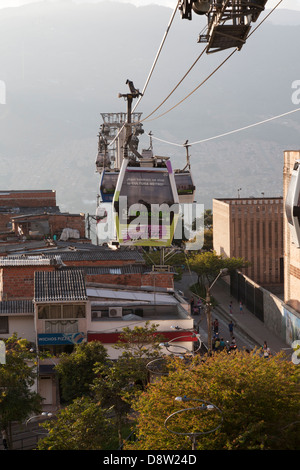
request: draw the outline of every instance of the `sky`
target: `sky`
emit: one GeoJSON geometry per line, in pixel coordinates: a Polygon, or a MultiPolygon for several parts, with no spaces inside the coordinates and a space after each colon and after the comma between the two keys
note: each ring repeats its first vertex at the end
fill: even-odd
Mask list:
{"type": "MultiPolygon", "coordinates": [[[[150,4],[156,4],[172,8],[175,8],[176,0],[109,0],[112,2],[130,3],[138,6],[142,6],[150,4]]],[[[39,2],[43,2],[46,0],[0,0],[0,8],[15,7],[21,6],[26,4],[39,2]]],[[[282,8],[287,9],[300,11],[300,0],[283,0],[278,8],[282,8]]],[[[268,0],[266,7],[268,9],[272,9],[280,0],[268,0]]],[[[87,2],[96,3],[104,0],[71,0],[75,3],[89,3],[87,2]]],[[[45,1],[58,3],[63,0],[47,0],[45,1]]]]}

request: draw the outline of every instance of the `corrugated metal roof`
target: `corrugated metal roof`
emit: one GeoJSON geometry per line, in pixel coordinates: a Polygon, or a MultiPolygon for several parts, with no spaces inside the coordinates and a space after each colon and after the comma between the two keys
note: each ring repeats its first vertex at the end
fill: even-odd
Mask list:
{"type": "Polygon", "coordinates": [[[86,288],[84,278],[84,274],[82,270],[61,270],[63,271],[45,272],[35,272],[34,287],[34,301],[37,302],[66,301],[74,301],[87,300],[86,288]]]}
{"type": "Polygon", "coordinates": [[[34,305],[32,301],[33,300],[9,300],[7,301],[1,301],[0,304],[0,314],[7,314],[20,313],[29,314],[27,313],[33,314],[34,312],[34,305]]]}
{"type": "MultiPolygon", "coordinates": [[[[84,266],[80,267],[85,273],[90,275],[101,274],[109,274],[120,275],[127,274],[146,273],[151,271],[151,268],[142,265],[128,264],[129,265],[113,266],[84,266]]],[[[73,267],[63,267],[60,269],[78,269],[77,267],[71,268],[73,267]]]]}
{"type": "MultiPolygon", "coordinates": [[[[63,261],[80,261],[82,260],[87,261],[110,260],[117,261],[119,260],[144,262],[142,255],[136,251],[120,251],[122,250],[115,251],[111,250],[87,251],[73,250],[75,251],[60,251],[59,254],[63,261]]],[[[45,256],[51,257],[51,253],[45,253],[45,256]]]]}
{"type": "Polygon", "coordinates": [[[0,267],[11,266],[34,266],[39,265],[37,266],[45,265],[62,264],[61,258],[58,255],[52,258],[41,256],[43,255],[37,256],[33,256],[27,255],[29,256],[14,256],[0,257],[0,267]]]}
{"type": "Polygon", "coordinates": [[[122,248],[116,250],[112,250],[107,247],[94,245],[91,243],[83,243],[67,241],[68,242],[56,241],[52,246],[45,245],[45,241],[27,241],[23,243],[16,243],[12,244],[4,243],[2,247],[0,244],[0,252],[5,253],[10,253],[10,257],[14,253],[25,256],[29,253],[36,254],[36,255],[41,254],[45,257],[51,258],[59,255],[65,260],[73,261],[88,260],[86,261],[109,260],[118,261],[131,260],[135,262],[144,263],[144,261],[142,253],[136,249],[122,248]]]}
{"type": "Polygon", "coordinates": [[[87,294],[89,297],[101,299],[111,299],[120,301],[124,300],[129,301],[135,301],[153,303],[168,304],[177,305],[178,303],[175,297],[171,294],[156,292],[146,292],[139,290],[136,291],[132,290],[128,291],[122,290],[115,290],[111,289],[87,287],[87,294]]]}

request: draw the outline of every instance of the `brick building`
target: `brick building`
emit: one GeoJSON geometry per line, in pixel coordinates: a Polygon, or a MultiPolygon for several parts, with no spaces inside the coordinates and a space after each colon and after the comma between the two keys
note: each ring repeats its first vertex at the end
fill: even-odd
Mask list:
{"type": "Polygon", "coordinates": [[[85,239],[85,214],[77,214],[61,213],[56,203],[56,192],[53,190],[29,190],[27,191],[0,191],[0,239],[4,240],[8,238],[11,243],[14,237],[16,242],[27,239],[41,239],[45,237],[55,238],[59,238],[65,229],[71,229],[79,233],[77,238],[85,239]]]}
{"type": "MultiPolygon", "coordinates": [[[[178,333],[171,329],[174,323],[186,329],[193,328],[193,321],[189,313],[189,305],[174,292],[173,274],[169,272],[155,272],[145,265],[141,253],[136,250],[127,249],[111,250],[106,247],[97,247],[89,244],[57,242],[57,244],[41,251],[18,254],[18,250],[9,256],[0,256],[0,334],[2,338],[9,337],[15,332],[33,343],[38,351],[46,348],[54,356],[62,352],[71,352],[74,345],[82,341],[102,341],[112,359],[116,357],[116,351],[113,347],[124,327],[138,324],[142,326],[148,320],[159,324],[159,331],[165,334],[167,339],[178,337],[178,333]],[[112,314],[113,310],[117,312],[116,316],[112,314]]],[[[39,379],[37,385],[39,393],[44,397],[44,406],[59,406],[57,383],[53,368],[57,358],[49,360],[39,361],[39,379]]],[[[191,336],[178,343],[182,347],[192,350],[195,339],[191,336]]]]}
{"type": "Polygon", "coordinates": [[[213,245],[216,252],[227,257],[242,257],[252,264],[244,271],[247,276],[262,286],[279,290],[283,287],[283,197],[268,198],[247,198],[213,199],[213,245]]]}
{"type": "Polygon", "coordinates": [[[74,237],[84,239],[85,237],[85,214],[80,214],[58,213],[53,214],[45,212],[41,214],[23,215],[15,216],[11,218],[12,230],[15,235],[20,235],[27,238],[36,239],[41,239],[45,237],[55,239],[59,239],[65,229],[71,229],[79,233],[74,237]]]}
{"type": "Polygon", "coordinates": [[[11,218],[23,214],[28,214],[38,210],[39,213],[48,212],[59,212],[59,209],[56,204],[56,193],[52,190],[45,190],[27,191],[0,191],[0,232],[7,232],[11,231],[11,218]]]}

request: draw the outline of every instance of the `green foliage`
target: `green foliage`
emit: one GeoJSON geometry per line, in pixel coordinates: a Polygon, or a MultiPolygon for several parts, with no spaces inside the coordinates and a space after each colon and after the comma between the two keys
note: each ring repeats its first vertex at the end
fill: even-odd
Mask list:
{"type": "Polygon", "coordinates": [[[55,420],[47,421],[41,425],[49,431],[48,436],[39,441],[38,446],[38,450],[101,450],[109,448],[113,439],[113,434],[110,420],[105,412],[98,403],[86,397],[76,399],[67,407],[59,411],[55,420]]]}
{"type": "Polygon", "coordinates": [[[69,403],[76,398],[90,395],[90,386],[95,377],[94,367],[96,363],[104,363],[107,359],[107,352],[103,345],[99,341],[77,344],[72,354],[63,354],[60,358],[59,364],[55,367],[58,373],[61,389],[61,397],[63,401],[69,403]]]}
{"type": "Polygon", "coordinates": [[[145,358],[149,359],[155,357],[159,355],[161,349],[159,344],[166,339],[162,335],[157,333],[157,329],[160,324],[154,324],[149,321],[146,321],[144,326],[136,326],[133,328],[127,327],[123,328],[120,336],[114,347],[117,349],[123,349],[123,354],[128,353],[134,357],[139,358],[145,358]]]}
{"type": "Polygon", "coordinates": [[[238,258],[233,257],[231,258],[224,257],[216,254],[216,252],[208,251],[210,252],[192,253],[189,258],[189,266],[191,270],[195,272],[198,276],[198,282],[203,285],[207,282],[214,278],[219,274],[221,269],[228,269],[228,273],[232,272],[237,269],[241,269],[248,266],[250,264],[242,258],[238,257],[238,258]]]}
{"type": "Polygon", "coordinates": [[[95,369],[96,377],[91,388],[95,396],[100,402],[102,407],[111,408],[115,415],[120,445],[122,442],[122,428],[127,420],[127,415],[130,411],[132,402],[136,397],[137,393],[143,388],[147,381],[147,373],[146,364],[152,359],[159,356],[160,352],[159,344],[166,339],[163,336],[157,333],[158,324],[151,324],[148,320],[143,327],[136,326],[132,329],[128,327],[123,328],[118,342],[116,343],[115,348],[123,351],[117,361],[113,361],[101,364],[95,369]]]}
{"type": "MultiPolygon", "coordinates": [[[[138,417],[137,431],[138,441],[134,444],[127,444],[125,449],[148,450],[191,450],[191,442],[188,437],[174,434],[167,430],[164,424],[167,417],[179,409],[197,407],[197,401],[183,403],[174,400],[176,396],[185,396],[209,401],[222,410],[223,422],[221,427],[213,433],[201,436],[197,440],[197,450],[234,450],[253,449],[278,450],[282,449],[293,450],[299,448],[299,397],[299,368],[292,363],[285,361],[283,356],[277,355],[267,360],[261,357],[256,351],[249,353],[240,351],[229,356],[226,352],[203,358],[195,357],[188,369],[180,359],[174,359],[168,375],[154,384],[151,384],[134,405],[134,409],[138,417]]],[[[189,412],[180,413],[180,423],[173,421],[168,427],[174,426],[179,433],[200,432],[215,428],[219,418],[216,412],[198,410],[193,413],[189,412]]]]}
{"type": "Polygon", "coordinates": [[[4,340],[6,347],[6,364],[0,364],[0,418],[1,428],[6,430],[8,437],[8,443],[10,448],[12,444],[11,433],[11,426],[12,422],[22,422],[32,413],[39,413],[41,410],[41,396],[32,390],[36,376],[36,366],[32,361],[32,353],[30,350],[31,345],[28,341],[18,338],[15,334],[9,338],[4,340]]]}

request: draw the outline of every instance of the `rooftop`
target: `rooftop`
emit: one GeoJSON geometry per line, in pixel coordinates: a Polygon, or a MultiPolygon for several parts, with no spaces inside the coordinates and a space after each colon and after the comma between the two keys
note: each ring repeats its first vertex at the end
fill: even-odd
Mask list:
{"type": "Polygon", "coordinates": [[[35,272],[34,285],[34,301],[37,302],[72,301],[82,301],[87,300],[86,290],[83,271],[81,270],[61,270],[63,271],[43,272],[35,272]]]}
{"type": "Polygon", "coordinates": [[[34,313],[34,306],[32,300],[10,300],[8,301],[0,301],[0,314],[13,314],[17,313],[32,314],[34,313]]]}

